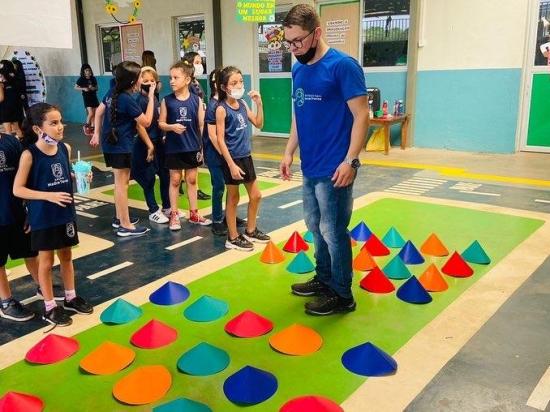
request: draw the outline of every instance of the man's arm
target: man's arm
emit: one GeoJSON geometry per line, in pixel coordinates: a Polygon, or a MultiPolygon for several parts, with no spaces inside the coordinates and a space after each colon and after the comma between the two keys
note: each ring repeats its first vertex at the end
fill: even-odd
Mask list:
{"type": "Polygon", "coordinates": [[[296,128],[295,118],[293,114],[291,125],[290,133],[289,137],[282,160],[280,164],[280,174],[283,180],[290,180],[291,176],[290,168],[292,164],[293,160],[293,156],[298,146],[298,138],[296,128]]]}

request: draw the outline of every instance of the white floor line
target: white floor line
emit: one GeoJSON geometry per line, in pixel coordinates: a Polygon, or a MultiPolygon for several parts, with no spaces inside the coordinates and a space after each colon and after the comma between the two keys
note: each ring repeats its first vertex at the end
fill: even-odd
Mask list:
{"type": "Polygon", "coordinates": [[[526,405],[539,410],[545,410],[550,400],[550,367],[549,367],[539,381],[528,399],[526,405]]]}
{"type": "Polygon", "coordinates": [[[281,209],[285,209],[299,204],[303,203],[303,200],[297,200],[280,206],[277,208],[281,209]]]}
{"type": "Polygon", "coordinates": [[[550,204],[550,200],[536,199],[535,198],[535,202],[547,204],[550,204]]]}
{"type": "Polygon", "coordinates": [[[98,216],[96,215],[85,212],[80,211],[76,211],[76,214],[84,217],[93,218],[98,218],[98,216]]]}
{"type": "Polygon", "coordinates": [[[78,195],[73,195],[73,198],[77,200],[84,201],[90,200],[88,198],[82,197],[78,195]]]}
{"type": "Polygon", "coordinates": [[[406,182],[402,182],[393,186],[394,187],[400,187],[413,188],[421,190],[430,190],[436,187],[432,186],[427,186],[412,184],[406,182]]]}
{"type": "Polygon", "coordinates": [[[390,188],[389,189],[385,189],[385,192],[394,193],[404,194],[411,195],[420,195],[424,193],[424,191],[417,191],[407,190],[409,191],[402,189],[403,190],[390,188]]]}
{"type": "Polygon", "coordinates": [[[172,245],[165,248],[166,250],[170,250],[171,251],[178,248],[202,239],[202,237],[200,236],[196,236],[192,238],[186,240],[172,245]]]}
{"type": "Polygon", "coordinates": [[[40,300],[42,299],[35,295],[20,301],[21,304],[23,305],[27,305],[36,301],[40,300]]]}
{"type": "Polygon", "coordinates": [[[448,181],[446,180],[436,179],[420,177],[413,177],[415,178],[411,178],[411,180],[428,181],[440,183],[444,183],[448,181]]]}
{"type": "Polygon", "coordinates": [[[436,187],[441,185],[444,183],[436,182],[429,182],[421,181],[414,179],[409,179],[405,181],[405,182],[413,184],[423,185],[427,186],[436,187]]]}
{"type": "Polygon", "coordinates": [[[93,280],[114,272],[129,266],[133,265],[133,262],[126,261],[122,263],[111,267],[107,269],[103,270],[91,275],[87,276],[88,279],[93,280]]]}
{"type": "Polygon", "coordinates": [[[467,191],[461,190],[458,192],[468,194],[472,194],[486,196],[500,197],[502,195],[497,193],[480,192],[472,191],[467,191]]]}

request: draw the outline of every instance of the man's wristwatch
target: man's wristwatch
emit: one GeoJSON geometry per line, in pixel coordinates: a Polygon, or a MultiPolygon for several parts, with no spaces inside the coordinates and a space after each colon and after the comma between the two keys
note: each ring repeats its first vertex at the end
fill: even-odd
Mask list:
{"type": "Polygon", "coordinates": [[[352,158],[346,157],[344,161],[344,163],[348,164],[355,170],[359,169],[359,168],[361,165],[361,163],[358,158],[350,159],[352,158]]]}

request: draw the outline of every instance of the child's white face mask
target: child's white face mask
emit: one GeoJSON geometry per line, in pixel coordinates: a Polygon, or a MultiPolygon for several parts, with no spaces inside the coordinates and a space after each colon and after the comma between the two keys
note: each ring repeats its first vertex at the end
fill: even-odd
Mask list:
{"type": "Polygon", "coordinates": [[[237,89],[232,89],[230,92],[230,96],[235,99],[237,100],[241,99],[244,95],[245,91],[244,86],[243,88],[237,89]]]}

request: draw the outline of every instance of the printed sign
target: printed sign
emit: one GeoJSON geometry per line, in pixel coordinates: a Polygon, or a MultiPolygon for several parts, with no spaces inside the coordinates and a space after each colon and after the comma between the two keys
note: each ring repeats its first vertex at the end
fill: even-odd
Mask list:
{"type": "Polygon", "coordinates": [[[144,50],[143,33],[142,24],[132,24],[130,25],[125,25],[121,26],[122,55],[122,59],[136,62],[141,64],[141,57],[144,50]]]}
{"type": "Polygon", "coordinates": [[[38,103],[46,101],[46,84],[44,75],[36,58],[29,52],[23,49],[15,49],[10,59],[15,58],[21,62],[25,74],[26,82],[26,90],[29,106],[38,103]]]}
{"type": "Polygon", "coordinates": [[[275,0],[254,0],[252,1],[237,1],[236,8],[236,13],[237,21],[244,22],[250,22],[254,23],[263,22],[275,22],[275,0]]]}

